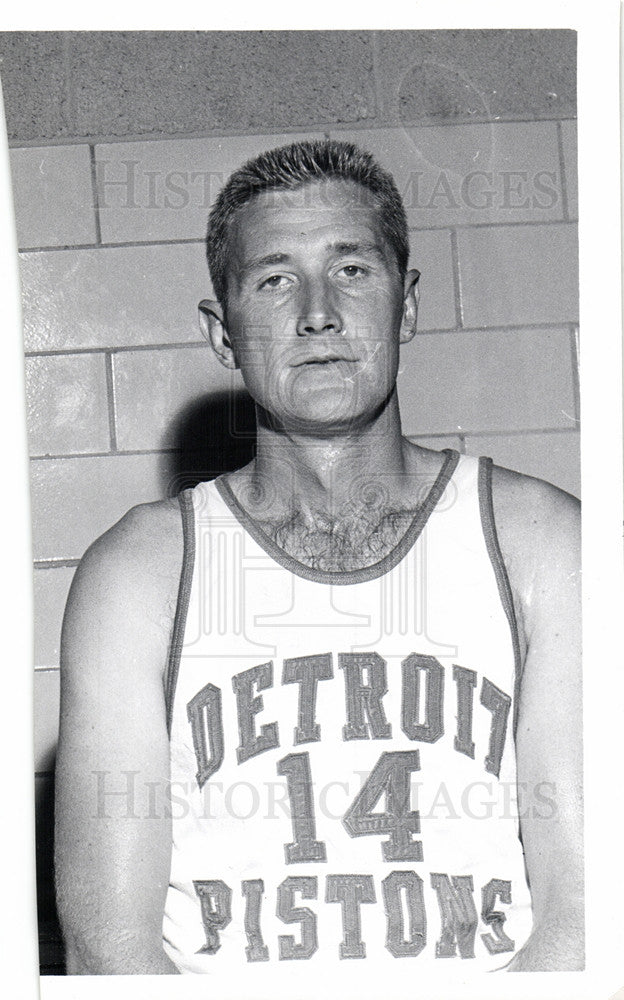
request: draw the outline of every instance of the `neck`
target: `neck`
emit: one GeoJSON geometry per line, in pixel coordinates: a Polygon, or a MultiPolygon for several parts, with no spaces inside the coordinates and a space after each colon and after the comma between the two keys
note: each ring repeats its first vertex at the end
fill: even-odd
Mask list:
{"type": "Polygon", "coordinates": [[[262,419],[258,420],[257,456],[248,471],[254,484],[279,483],[281,487],[275,496],[275,515],[287,515],[295,511],[310,519],[320,512],[332,517],[367,490],[383,490],[389,499],[397,500],[406,472],[406,443],[402,436],[396,389],[383,410],[365,426],[342,431],[332,436],[296,433],[272,428],[262,419]]]}

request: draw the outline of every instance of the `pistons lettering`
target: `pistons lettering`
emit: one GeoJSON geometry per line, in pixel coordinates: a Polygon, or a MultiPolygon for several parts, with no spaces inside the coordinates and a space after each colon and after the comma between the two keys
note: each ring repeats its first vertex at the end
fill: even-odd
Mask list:
{"type": "MultiPolygon", "coordinates": [[[[393,870],[376,886],[373,876],[364,874],[327,874],[322,894],[318,876],[290,876],[277,886],[271,904],[283,924],[292,926],[292,933],[281,934],[270,946],[264,941],[261,922],[261,909],[265,895],[263,880],[243,880],[240,886],[240,898],[235,901],[232,889],[220,880],[194,882],[195,890],[200,902],[206,941],[197,953],[215,955],[221,946],[220,933],[234,918],[241,922],[247,943],[245,950],[247,962],[266,962],[275,956],[281,961],[309,960],[318,951],[318,909],[300,903],[304,901],[339,905],[341,912],[342,937],[333,942],[339,959],[365,959],[367,942],[363,939],[361,912],[365,905],[383,905],[386,927],[385,946],[394,958],[418,958],[427,944],[427,923],[423,878],[414,870],[393,870]]],[[[430,885],[435,891],[441,922],[441,933],[435,943],[435,958],[474,958],[478,919],[471,877],[432,872],[429,877],[430,885]]],[[[494,878],[482,888],[483,918],[493,930],[480,936],[484,947],[490,954],[512,952],[516,943],[504,933],[505,914],[492,908],[496,900],[511,904],[511,885],[509,881],[494,878]]]]}

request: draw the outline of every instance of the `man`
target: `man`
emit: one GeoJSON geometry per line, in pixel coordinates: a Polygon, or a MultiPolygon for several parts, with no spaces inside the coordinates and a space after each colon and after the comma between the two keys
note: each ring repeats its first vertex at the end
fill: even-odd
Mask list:
{"type": "Polygon", "coordinates": [[[222,365],[240,369],[257,410],[257,451],[249,466],[169,500],[135,508],[89,549],[75,577],[64,622],[57,817],[57,882],[70,974],[206,972],[218,996],[413,995],[412,969],[421,983],[477,970],[582,969],[582,828],[580,794],[579,553],[577,501],[553,486],[465,456],[419,448],[402,437],[396,387],[399,351],[416,333],[418,271],[407,270],[407,225],[394,181],[365,153],[343,142],[305,142],[264,154],[232,175],[211,212],[207,253],[217,300],[200,303],[200,323],[222,365]]]}

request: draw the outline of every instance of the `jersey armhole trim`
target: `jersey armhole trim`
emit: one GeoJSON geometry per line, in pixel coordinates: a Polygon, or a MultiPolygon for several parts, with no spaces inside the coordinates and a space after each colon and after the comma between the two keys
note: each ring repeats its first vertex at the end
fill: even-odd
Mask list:
{"type": "Polygon", "coordinates": [[[502,554],[495,523],[492,489],[492,471],[493,463],[491,458],[482,457],[479,459],[478,494],[482,528],[487,549],[494,572],[502,605],[510,627],[513,648],[515,675],[514,720],[517,711],[518,703],[518,693],[522,670],[522,658],[518,625],[509,578],[502,554]]]}
{"type": "Polygon", "coordinates": [[[188,489],[179,494],[178,499],[182,519],[183,535],[183,559],[177,598],[176,610],[167,661],[165,677],[165,698],[168,736],[171,734],[173,707],[191,591],[195,556],[195,531],[192,489],[188,489]]]}

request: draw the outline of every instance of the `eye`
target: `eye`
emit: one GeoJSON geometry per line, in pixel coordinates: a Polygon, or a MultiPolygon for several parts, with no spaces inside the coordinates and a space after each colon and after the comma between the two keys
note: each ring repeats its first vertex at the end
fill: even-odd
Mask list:
{"type": "Polygon", "coordinates": [[[261,281],[259,285],[259,289],[280,290],[286,287],[290,280],[287,276],[279,274],[275,274],[269,276],[261,281]]]}
{"type": "Polygon", "coordinates": [[[348,279],[355,279],[363,277],[368,273],[367,269],[363,266],[352,264],[341,266],[338,272],[338,275],[346,277],[348,279]]]}

